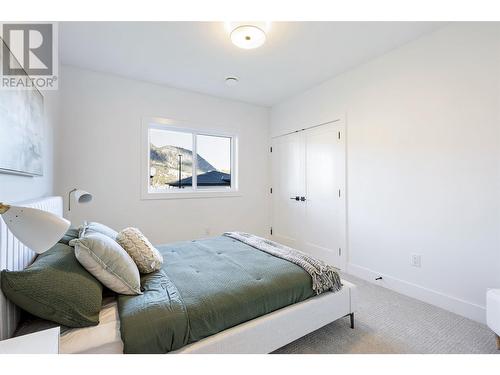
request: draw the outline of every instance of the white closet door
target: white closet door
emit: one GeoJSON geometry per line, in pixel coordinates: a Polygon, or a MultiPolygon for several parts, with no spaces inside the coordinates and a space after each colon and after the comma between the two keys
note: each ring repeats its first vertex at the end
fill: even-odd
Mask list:
{"type": "Polygon", "coordinates": [[[345,240],[345,230],[346,230],[344,189],[345,179],[345,156],[343,129],[342,125],[329,124],[310,129],[304,132],[306,149],[305,155],[306,173],[306,192],[304,228],[303,246],[305,251],[339,268],[344,269],[346,261],[345,240]]]}
{"type": "Polygon", "coordinates": [[[305,159],[304,161],[305,150],[304,139],[302,133],[294,133],[286,136],[279,137],[273,140],[272,151],[272,190],[273,188],[272,200],[273,204],[272,208],[273,218],[272,223],[273,240],[298,249],[302,248],[301,240],[303,236],[303,219],[305,212],[305,205],[294,199],[298,197],[305,195],[305,159]]]}

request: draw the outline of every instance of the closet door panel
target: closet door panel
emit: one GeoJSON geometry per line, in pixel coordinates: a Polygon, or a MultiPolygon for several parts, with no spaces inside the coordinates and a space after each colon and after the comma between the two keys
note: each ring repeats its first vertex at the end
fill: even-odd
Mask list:
{"type": "Polygon", "coordinates": [[[273,215],[272,221],[273,239],[284,244],[298,249],[302,248],[301,240],[303,236],[303,227],[302,223],[305,210],[304,205],[299,201],[291,198],[299,197],[305,194],[305,162],[304,157],[305,153],[304,138],[302,134],[298,133],[280,137],[274,139],[272,147],[272,185],[273,193],[272,199],[273,205],[272,209],[273,215]]]}
{"type": "Polygon", "coordinates": [[[345,166],[343,139],[340,126],[325,125],[305,131],[306,192],[304,225],[305,231],[303,238],[304,247],[305,251],[339,268],[345,268],[345,252],[344,248],[345,234],[345,201],[343,195],[345,166]]]}

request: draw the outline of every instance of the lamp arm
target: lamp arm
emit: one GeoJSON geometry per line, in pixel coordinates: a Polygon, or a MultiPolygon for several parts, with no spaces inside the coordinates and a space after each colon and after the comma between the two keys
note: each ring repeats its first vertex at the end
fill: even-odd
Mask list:
{"type": "Polygon", "coordinates": [[[10,208],[10,206],[2,203],[0,201],[0,215],[1,215],[7,212],[10,208]]]}
{"type": "Polygon", "coordinates": [[[77,190],[75,187],[74,190],[73,188],[70,192],[69,190],[68,197],[68,211],[71,211],[71,194],[77,190]]]}

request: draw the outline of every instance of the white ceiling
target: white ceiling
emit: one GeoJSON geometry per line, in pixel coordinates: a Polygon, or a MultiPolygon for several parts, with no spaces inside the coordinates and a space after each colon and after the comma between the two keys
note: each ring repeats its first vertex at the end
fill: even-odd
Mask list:
{"type": "Polygon", "coordinates": [[[262,47],[252,50],[239,49],[231,43],[223,22],[63,22],[60,26],[60,54],[62,63],[170,86],[261,105],[270,106],[280,101],[412,40],[443,25],[436,22],[272,22],[267,41],[262,47]],[[241,80],[237,86],[227,87],[224,82],[226,76],[236,76],[241,80]]]}

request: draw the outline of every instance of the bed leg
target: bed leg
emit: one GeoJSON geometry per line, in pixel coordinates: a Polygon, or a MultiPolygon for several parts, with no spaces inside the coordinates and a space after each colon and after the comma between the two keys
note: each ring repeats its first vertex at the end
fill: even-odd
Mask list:
{"type": "Polygon", "coordinates": [[[496,335],[496,341],[497,349],[500,350],[500,336],[498,335],[496,335]]]}
{"type": "Polygon", "coordinates": [[[350,319],[350,328],[353,329],[354,329],[354,313],[350,313],[349,315],[350,319]]]}

